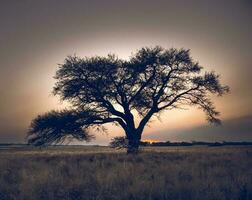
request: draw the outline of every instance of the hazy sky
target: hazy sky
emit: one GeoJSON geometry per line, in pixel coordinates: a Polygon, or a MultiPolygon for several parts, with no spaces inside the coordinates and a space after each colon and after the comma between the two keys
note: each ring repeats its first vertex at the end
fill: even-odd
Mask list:
{"type": "MultiPolygon", "coordinates": [[[[67,55],[89,56],[96,55],[106,55],[110,53],[115,53],[120,57],[126,59],[136,50],[144,46],[160,45],[166,48],[174,47],[179,48],[183,47],[191,49],[192,56],[207,70],[214,70],[221,75],[223,83],[231,86],[231,94],[221,98],[214,98],[215,105],[222,114],[223,127],[214,127],[207,125],[203,112],[193,109],[168,112],[163,114],[160,121],[154,119],[150,126],[145,129],[144,138],[150,138],[160,140],[252,140],[252,89],[252,66],[251,62],[252,42],[252,2],[248,0],[210,0],[193,1],[187,0],[179,1],[143,0],[139,1],[135,0],[49,0],[1,0],[0,13],[0,142],[24,142],[27,129],[31,120],[38,114],[54,109],[59,109],[65,106],[60,103],[58,98],[51,95],[52,88],[54,84],[53,78],[58,64],[63,62],[67,55]]],[[[122,133],[122,129],[110,127],[109,135],[97,135],[97,139],[92,143],[105,144],[114,136],[122,133]]]]}

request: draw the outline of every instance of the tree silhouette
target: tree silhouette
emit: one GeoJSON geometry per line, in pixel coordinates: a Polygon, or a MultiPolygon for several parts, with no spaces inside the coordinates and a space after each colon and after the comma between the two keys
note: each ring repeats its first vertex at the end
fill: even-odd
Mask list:
{"type": "Polygon", "coordinates": [[[101,128],[103,124],[110,123],[121,126],[125,133],[128,143],[128,153],[137,153],[141,137],[145,126],[153,116],[157,116],[162,111],[174,109],[187,105],[194,105],[200,108],[206,113],[207,119],[210,123],[221,123],[217,116],[219,115],[209,97],[210,94],[217,94],[219,97],[229,91],[228,86],[221,85],[219,81],[219,76],[212,72],[201,73],[202,67],[190,57],[190,50],[172,48],[167,50],[157,46],[153,48],[146,47],[139,50],[127,61],[119,59],[114,55],[109,55],[106,57],[79,58],[75,56],[70,56],[66,58],[64,64],[60,65],[55,77],[57,81],[53,90],[53,95],[59,95],[61,100],[70,102],[72,106],[70,110],[56,111],[52,111],[43,115],[39,116],[33,120],[29,129],[28,138],[28,143],[38,145],[48,144],[63,141],[67,138],[75,138],[79,140],[86,140],[90,139],[89,130],[96,127],[101,128]],[[140,119],[139,124],[136,124],[135,117],[140,119]]]}

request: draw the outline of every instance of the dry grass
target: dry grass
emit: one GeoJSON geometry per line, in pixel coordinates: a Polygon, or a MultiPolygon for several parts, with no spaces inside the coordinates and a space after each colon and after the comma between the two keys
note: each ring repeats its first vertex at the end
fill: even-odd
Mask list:
{"type": "Polygon", "coordinates": [[[159,200],[166,199],[184,199],[188,200],[193,199],[211,199],[222,200],[220,199],[235,200],[252,199],[252,147],[216,147],[212,148],[204,147],[173,147],[147,148],[140,154],[136,156],[130,156],[120,151],[114,151],[105,147],[88,147],[84,148],[76,147],[69,147],[65,148],[59,147],[40,150],[36,149],[8,150],[0,150],[0,198],[5,200],[12,199],[24,200],[35,199],[91,199],[104,200],[123,199],[142,200],[155,199],[159,200]]]}

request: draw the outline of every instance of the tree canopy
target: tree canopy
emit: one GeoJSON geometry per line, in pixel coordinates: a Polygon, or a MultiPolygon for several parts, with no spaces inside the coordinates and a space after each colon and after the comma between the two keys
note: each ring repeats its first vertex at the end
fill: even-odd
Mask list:
{"type": "Polygon", "coordinates": [[[220,123],[219,117],[219,112],[215,108],[210,98],[211,93],[221,96],[229,91],[228,86],[224,86],[220,83],[219,76],[214,72],[201,72],[203,67],[193,60],[190,54],[190,50],[170,48],[172,49],[167,49],[157,46],[152,48],[146,47],[141,49],[131,56],[129,60],[123,60],[114,55],[109,55],[105,57],[100,56],[80,58],[76,56],[70,56],[66,58],[64,63],[58,67],[55,78],[56,83],[53,89],[53,94],[59,96],[63,101],[67,101],[71,104],[71,108],[60,111],[52,111],[43,115],[40,115],[32,121],[28,135],[28,142],[37,145],[48,144],[62,141],[69,137],[81,140],[88,140],[92,137],[89,133],[91,128],[98,128],[107,123],[112,123],[122,127],[129,142],[129,150],[133,151],[137,150],[141,136],[145,126],[151,118],[162,111],[174,109],[186,106],[196,106],[204,111],[209,122],[217,124],[220,123]],[[141,118],[139,124],[136,124],[135,117],[141,118]]]}

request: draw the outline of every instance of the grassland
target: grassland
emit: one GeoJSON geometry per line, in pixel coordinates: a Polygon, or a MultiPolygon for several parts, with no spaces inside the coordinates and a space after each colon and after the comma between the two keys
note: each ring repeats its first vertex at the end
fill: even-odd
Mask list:
{"type": "Polygon", "coordinates": [[[69,199],[117,200],[121,199],[144,200],[153,199],[157,200],[168,199],[174,200],[179,199],[220,200],[224,199],[229,200],[252,200],[252,147],[171,147],[145,148],[139,155],[135,156],[126,155],[124,151],[117,151],[104,147],[51,147],[46,149],[4,149],[0,150],[0,199],[36,200],[45,199],[69,199]]]}

